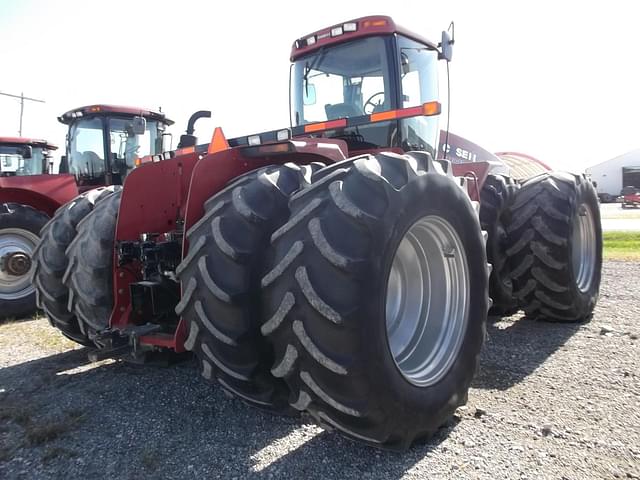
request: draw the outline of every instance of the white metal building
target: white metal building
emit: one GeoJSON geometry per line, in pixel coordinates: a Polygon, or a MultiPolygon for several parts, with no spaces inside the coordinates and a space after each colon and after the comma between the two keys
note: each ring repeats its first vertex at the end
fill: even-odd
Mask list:
{"type": "Polygon", "coordinates": [[[640,149],[637,149],[611,159],[593,166],[586,169],[586,173],[590,175],[592,181],[596,183],[596,189],[602,200],[607,195],[615,197],[619,196],[624,186],[634,186],[640,189],[640,149]]]}

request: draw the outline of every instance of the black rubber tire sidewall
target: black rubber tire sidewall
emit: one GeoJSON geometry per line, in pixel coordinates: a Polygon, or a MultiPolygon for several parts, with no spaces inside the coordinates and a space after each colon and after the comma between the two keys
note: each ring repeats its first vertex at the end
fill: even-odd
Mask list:
{"type": "Polygon", "coordinates": [[[384,225],[385,231],[392,233],[380,258],[386,259],[380,266],[380,271],[371,272],[369,285],[364,286],[363,291],[369,291],[377,301],[370,303],[369,318],[375,319],[371,326],[370,342],[364,347],[364,353],[374,366],[368,370],[371,384],[379,387],[374,394],[386,397],[385,402],[389,405],[401,405],[399,415],[405,416],[402,420],[408,429],[414,423],[436,430],[460,403],[464,403],[466,392],[476,371],[478,355],[484,341],[488,304],[486,258],[482,236],[477,216],[464,192],[445,176],[430,173],[405,186],[408,190],[403,202],[396,205],[397,214],[386,218],[395,219],[396,223],[384,225]],[[388,344],[385,320],[385,306],[387,281],[395,252],[405,233],[415,221],[429,214],[435,214],[448,221],[459,235],[467,255],[470,294],[468,309],[469,313],[467,326],[458,355],[451,368],[440,381],[430,387],[418,387],[408,382],[400,372],[394,360],[388,344]],[[427,413],[419,420],[414,417],[419,412],[427,413]],[[451,191],[455,192],[456,202],[451,201],[451,191]],[[424,199],[424,202],[415,202],[416,198],[424,199]],[[460,397],[451,402],[454,394],[460,397]],[[384,377],[384,383],[379,382],[384,377]]]}
{"type": "Polygon", "coordinates": [[[569,227],[567,255],[569,259],[569,273],[570,281],[568,286],[571,296],[574,300],[575,304],[575,310],[579,312],[586,319],[591,313],[598,299],[601,280],[603,241],[602,236],[600,209],[595,190],[589,181],[581,177],[577,177],[576,188],[575,202],[572,208],[572,220],[569,227]],[[579,214],[578,209],[581,204],[585,204],[590,209],[594,223],[595,235],[595,260],[593,276],[591,283],[588,290],[584,292],[577,288],[577,275],[572,262],[574,250],[576,246],[573,241],[573,234],[576,227],[576,221],[579,214]]]}

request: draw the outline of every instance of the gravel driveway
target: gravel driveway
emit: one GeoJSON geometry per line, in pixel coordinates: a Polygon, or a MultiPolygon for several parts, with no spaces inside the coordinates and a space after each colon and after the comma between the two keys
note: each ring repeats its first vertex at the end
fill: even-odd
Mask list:
{"type": "Polygon", "coordinates": [[[169,367],[136,366],[112,361],[87,364],[87,351],[63,339],[42,319],[0,324],[0,478],[62,478],[66,480],[90,478],[380,478],[593,479],[640,478],[640,263],[610,262],[605,265],[601,298],[592,323],[582,325],[538,323],[516,316],[490,324],[480,370],[469,395],[469,401],[437,437],[402,454],[378,451],[355,444],[298,419],[274,417],[257,411],[201,382],[191,361],[169,367]]]}

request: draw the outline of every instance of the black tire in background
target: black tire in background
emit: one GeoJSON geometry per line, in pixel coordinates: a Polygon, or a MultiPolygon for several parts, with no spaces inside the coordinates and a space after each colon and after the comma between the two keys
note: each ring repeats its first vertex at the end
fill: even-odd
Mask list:
{"type": "MultiPolygon", "coordinates": [[[[261,331],[274,347],[276,356],[272,374],[285,379],[291,390],[290,403],[295,409],[308,411],[322,426],[336,429],[349,438],[381,448],[405,449],[416,439],[434,433],[466,399],[468,389],[476,369],[485,334],[488,303],[488,284],[485,245],[476,211],[464,190],[446,175],[417,169],[418,161],[410,155],[379,154],[363,156],[334,170],[292,198],[290,220],[272,235],[273,260],[262,281],[265,316],[261,331]],[[441,252],[441,258],[459,256],[466,269],[469,288],[460,295],[468,300],[456,346],[444,355],[450,362],[439,380],[424,387],[408,379],[392,352],[386,326],[387,292],[394,258],[408,231],[425,219],[444,221],[454,229],[462,251],[441,252]]],[[[434,291],[445,283],[439,277],[429,290],[434,291]]]]}
{"type": "Polygon", "coordinates": [[[511,222],[509,226],[509,247],[507,251],[515,294],[526,314],[531,317],[551,321],[580,321],[590,319],[598,298],[602,263],[602,233],[598,200],[594,187],[584,176],[558,172],[547,172],[531,178],[523,183],[511,208],[511,222]]]}
{"type": "Polygon", "coordinates": [[[69,289],[68,308],[77,318],[79,328],[83,336],[93,341],[97,332],[108,327],[114,303],[113,290],[113,263],[115,231],[122,190],[119,190],[103,199],[77,226],[77,235],[67,249],[68,266],[63,278],[63,283],[69,289]]]}
{"type": "Polygon", "coordinates": [[[217,381],[228,391],[256,407],[278,412],[289,412],[288,390],[284,382],[269,373],[270,366],[273,362],[273,350],[260,335],[260,281],[271,234],[288,219],[288,196],[310,184],[311,174],[322,165],[302,166],[289,163],[267,167],[247,173],[232,182],[229,186],[212,196],[205,204],[205,215],[188,231],[189,252],[175,272],[182,283],[183,296],[175,312],[184,318],[188,326],[188,337],[184,346],[196,354],[202,369],[202,375],[209,381],[217,381]]]}
{"type": "Polygon", "coordinates": [[[38,299],[38,306],[44,310],[52,326],[59,329],[65,336],[85,346],[94,346],[93,342],[81,331],[76,317],[68,308],[69,289],[63,282],[63,277],[68,265],[67,248],[76,237],[78,224],[83,219],[94,209],[95,205],[121,188],[117,186],[95,188],[78,196],[61,207],[55,212],[54,217],[41,229],[41,240],[34,254],[34,270],[32,280],[35,287],[38,299]]]}
{"type": "Polygon", "coordinates": [[[482,229],[488,233],[487,246],[487,258],[492,267],[489,283],[489,295],[492,301],[492,306],[489,311],[489,315],[510,315],[516,312],[518,308],[517,300],[513,295],[513,289],[506,252],[508,246],[507,239],[506,225],[510,222],[511,211],[509,207],[513,203],[518,187],[513,179],[499,175],[489,174],[480,193],[481,198],[479,215],[482,229]]]}
{"type": "MultiPolygon", "coordinates": [[[[46,214],[29,206],[16,203],[2,203],[0,207],[0,257],[9,256],[16,251],[20,251],[27,255],[28,259],[20,270],[11,270],[3,265],[0,271],[0,318],[21,318],[35,313],[37,309],[35,290],[31,284],[30,279],[33,269],[32,259],[38,243],[40,230],[49,219],[46,214]]],[[[7,258],[0,258],[0,262],[6,262],[7,258]]]]}

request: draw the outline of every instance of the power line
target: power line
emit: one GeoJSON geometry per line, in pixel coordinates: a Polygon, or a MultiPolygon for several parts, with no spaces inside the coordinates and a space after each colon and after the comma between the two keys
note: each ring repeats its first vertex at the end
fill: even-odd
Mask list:
{"type": "Polygon", "coordinates": [[[20,99],[20,115],[19,132],[19,136],[22,137],[23,114],[24,112],[24,102],[25,100],[37,102],[42,103],[47,103],[43,100],[37,99],[29,97],[25,97],[23,92],[19,95],[10,94],[6,93],[0,92],[0,95],[2,95],[14,98],[20,99]]]}

